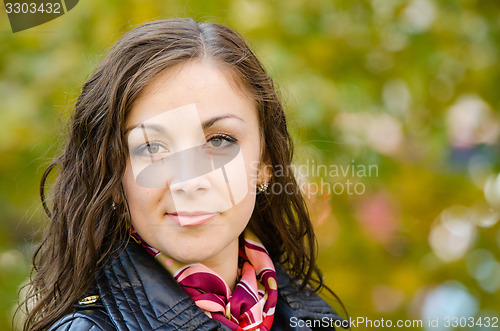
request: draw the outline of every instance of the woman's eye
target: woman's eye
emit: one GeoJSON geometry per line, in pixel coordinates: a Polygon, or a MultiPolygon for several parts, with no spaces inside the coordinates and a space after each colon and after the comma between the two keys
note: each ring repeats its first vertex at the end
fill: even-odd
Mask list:
{"type": "Polygon", "coordinates": [[[149,142],[149,143],[141,145],[135,149],[134,154],[138,156],[158,156],[168,152],[168,149],[163,146],[161,145],[163,144],[153,142],[149,142]]]}
{"type": "Polygon", "coordinates": [[[223,143],[224,142],[223,139],[219,138],[215,138],[208,141],[209,145],[211,145],[213,147],[220,147],[223,143]]]}
{"type": "Polygon", "coordinates": [[[207,145],[208,147],[217,148],[223,148],[233,144],[237,141],[236,140],[230,137],[222,136],[217,136],[209,139],[208,138],[207,145]]]}
{"type": "Polygon", "coordinates": [[[159,152],[160,148],[158,145],[148,145],[147,148],[147,152],[150,154],[155,154],[159,152]]]}

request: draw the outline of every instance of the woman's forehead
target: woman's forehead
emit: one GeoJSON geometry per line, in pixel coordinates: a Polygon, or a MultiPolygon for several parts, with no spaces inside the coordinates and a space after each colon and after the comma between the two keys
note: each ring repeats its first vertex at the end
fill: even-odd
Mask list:
{"type": "MultiPolygon", "coordinates": [[[[235,86],[232,75],[225,70],[209,62],[203,61],[189,62],[180,67],[175,67],[162,73],[147,87],[136,101],[127,119],[127,128],[137,125],[163,113],[192,104],[196,105],[198,115],[202,121],[207,120],[221,114],[229,114],[244,119],[248,122],[258,122],[256,102],[247,94],[243,93],[239,87],[235,86]]],[[[190,112],[185,112],[186,116],[190,116],[190,112]]],[[[177,119],[183,114],[176,114],[177,119]]]]}

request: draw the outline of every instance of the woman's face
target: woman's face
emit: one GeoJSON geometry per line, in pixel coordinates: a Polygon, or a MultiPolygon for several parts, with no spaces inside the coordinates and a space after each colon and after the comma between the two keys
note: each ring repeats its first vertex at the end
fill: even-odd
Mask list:
{"type": "Polygon", "coordinates": [[[159,75],[144,91],[134,104],[126,122],[129,157],[123,181],[124,188],[130,211],[132,224],[141,237],[150,245],[175,259],[185,263],[199,262],[208,264],[215,263],[236,251],[239,236],[247,225],[255,205],[255,185],[265,180],[257,175],[260,165],[261,149],[258,118],[255,102],[235,86],[229,73],[211,61],[195,61],[178,66],[159,75]]]}

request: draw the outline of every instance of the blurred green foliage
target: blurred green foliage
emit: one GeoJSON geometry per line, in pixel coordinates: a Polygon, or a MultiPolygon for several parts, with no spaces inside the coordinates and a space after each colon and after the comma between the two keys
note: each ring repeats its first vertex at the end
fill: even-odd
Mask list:
{"type": "MultiPolygon", "coordinates": [[[[500,182],[495,180],[499,170],[498,136],[500,99],[499,41],[500,37],[500,2],[484,0],[411,0],[336,1],[332,0],[251,0],[189,1],[118,0],[100,1],[83,0],[68,14],[36,28],[12,34],[5,11],[0,10],[0,249],[0,330],[9,329],[19,287],[29,276],[31,254],[46,219],[38,199],[38,183],[44,169],[63,143],[67,119],[81,86],[115,40],[131,27],[157,18],[186,17],[223,23],[234,27],[246,37],[280,87],[289,115],[290,125],[297,142],[297,164],[308,164],[307,192],[318,235],[320,253],[319,260],[327,283],[341,299],[352,317],[364,316],[373,319],[425,319],[434,314],[457,316],[500,316],[500,242],[499,211],[500,182]],[[310,173],[318,165],[377,167],[371,176],[359,174],[310,173]],[[358,185],[355,194],[347,194],[347,180],[358,185]]],[[[468,329],[489,329],[477,326],[468,329]]]]}

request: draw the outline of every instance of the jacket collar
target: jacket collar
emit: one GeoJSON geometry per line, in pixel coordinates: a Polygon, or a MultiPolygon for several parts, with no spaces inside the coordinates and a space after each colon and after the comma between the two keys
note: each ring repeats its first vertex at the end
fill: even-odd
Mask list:
{"type": "Polygon", "coordinates": [[[154,330],[175,329],[208,330],[217,330],[223,326],[218,322],[208,317],[194,302],[173,278],[141,247],[133,242],[129,242],[124,251],[99,273],[97,283],[102,301],[118,330],[154,330]]]}
{"type": "MultiPolygon", "coordinates": [[[[98,273],[97,284],[103,304],[106,308],[110,318],[119,330],[140,330],[149,329],[153,330],[176,329],[205,330],[229,330],[226,326],[208,317],[194,302],[169,273],[141,247],[135,243],[129,242],[121,254],[109,261],[105,267],[98,273]]],[[[288,319],[293,316],[302,319],[320,319],[324,317],[335,319],[341,319],[317,294],[301,290],[297,285],[279,264],[275,264],[278,281],[278,291],[280,306],[290,308],[283,318],[288,319]]],[[[277,310],[276,315],[284,313],[277,310]]]]}

